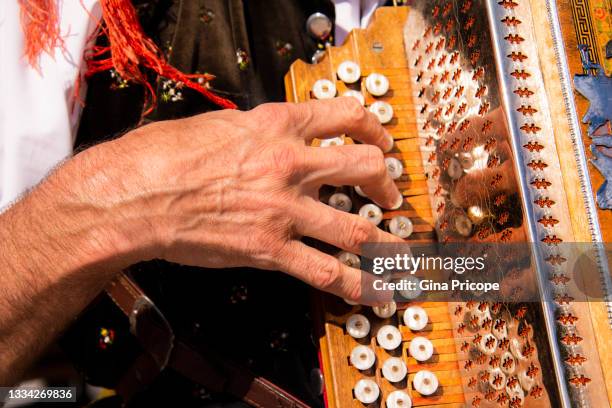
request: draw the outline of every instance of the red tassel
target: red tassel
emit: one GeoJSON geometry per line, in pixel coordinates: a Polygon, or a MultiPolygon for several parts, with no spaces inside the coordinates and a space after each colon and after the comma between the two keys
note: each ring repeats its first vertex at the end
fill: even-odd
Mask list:
{"type": "MultiPolygon", "coordinates": [[[[107,36],[110,46],[93,46],[86,55],[87,69],[86,77],[114,68],[123,79],[144,85],[146,89],[144,116],[152,111],[156,103],[155,92],[152,86],[147,80],[146,69],[150,70],[165,78],[182,83],[187,87],[195,90],[222,108],[237,109],[236,104],[215,94],[200,84],[198,80],[207,82],[215,78],[208,74],[185,74],[170,65],[154,42],[146,36],[139,22],[135,9],[130,0],[100,0],[104,20],[100,25],[100,32],[107,36]]],[[[19,0],[21,8],[21,19],[26,37],[26,46],[25,55],[32,67],[38,67],[38,58],[43,51],[50,53],[57,47],[63,47],[63,41],[60,35],[57,5],[57,0],[19,0]]]]}
{"type": "Polygon", "coordinates": [[[58,12],[58,5],[56,0],[19,0],[20,10],[20,20],[25,38],[24,56],[30,65],[40,71],[39,58],[43,51],[52,56],[56,48],[64,49],[64,43],[61,37],[60,32],[58,12]]]}

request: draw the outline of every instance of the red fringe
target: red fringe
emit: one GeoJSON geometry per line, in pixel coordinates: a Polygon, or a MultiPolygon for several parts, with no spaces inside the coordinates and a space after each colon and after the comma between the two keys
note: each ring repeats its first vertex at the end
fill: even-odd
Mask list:
{"type": "Polygon", "coordinates": [[[20,10],[20,20],[25,37],[25,44],[24,55],[30,66],[40,71],[39,58],[42,52],[45,52],[52,56],[56,48],[64,49],[64,42],[60,34],[58,10],[58,4],[56,0],[19,0],[20,10]]]}
{"type": "MultiPolygon", "coordinates": [[[[203,95],[212,102],[223,108],[236,109],[236,104],[215,94],[200,84],[199,79],[205,83],[215,78],[208,74],[185,74],[170,65],[157,45],[145,35],[138,19],[135,9],[130,0],[100,0],[103,16],[99,32],[106,35],[109,41],[109,46],[93,46],[86,55],[87,69],[86,77],[114,68],[123,79],[144,85],[146,89],[144,115],[150,113],[156,106],[155,91],[147,79],[146,70],[151,70],[160,76],[179,82],[203,95]]],[[[57,5],[57,0],[19,0],[21,8],[21,19],[26,37],[26,50],[25,55],[31,66],[38,67],[38,58],[43,51],[50,53],[56,46],[64,46],[60,35],[57,5]]]]}

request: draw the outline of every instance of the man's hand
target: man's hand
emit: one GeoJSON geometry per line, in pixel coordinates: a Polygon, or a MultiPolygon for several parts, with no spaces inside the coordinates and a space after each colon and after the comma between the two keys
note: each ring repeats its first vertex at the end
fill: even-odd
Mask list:
{"type": "Polygon", "coordinates": [[[337,210],[318,202],[318,192],[321,185],[361,185],[373,200],[388,209],[401,205],[401,195],[388,175],[382,152],[392,147],[392,140],[375,117],[352,98],[340,98],[330,101],[320,101],[302,104],[266,104],[249,112],[223,111],[203,115],[180,121],[164,122],[145,127],[117,141],[129,158],[130,167],[123,183],[127,188],[121,200],[133,202],[133,211],[149,216],[153,236],[157,237],[161,251],[152,255],[185,264],[210,267],[247,266],[285,271],[316,287],[353,299],[360,295],[360,272],[300,242],[302,236],[311,237],[352,252],[359,252],[361,243],[370,242],[402,242],[360,217],[337,210]],[[344,133],[365,144],[318,148],[309,146],[312,139],[338,136],[344,133]]]}
{"type": "Polygon", "coordinates": [[[356,253],[363,242],[402,242],[363,219],[321,204],[317,198],[320,185],[360,185],[379,205],[389,208],[400,206],[402,198],[386,171],[382,151],[392,148],[392,140],[375,118],[351,97],[296,105],[288,104],[265,105],[249,112],[227,111],[210,113],[187,119],[153,124],[134,131],[121,138],[88,149],[62,165],[28,195],[0,215],[0,386],[14,383],[43,348],[97,295],[119,270],[143,259],[162,258],[180,263],[208,267],[250,266],[285,271],[321,289],[352,299],[360,297],[360,272],[299,241],[302,236],[309,236],[356,253]],[[345,133],[364,144],[321,148],[308,147],[313,138],[333,137],[345,133]]]}

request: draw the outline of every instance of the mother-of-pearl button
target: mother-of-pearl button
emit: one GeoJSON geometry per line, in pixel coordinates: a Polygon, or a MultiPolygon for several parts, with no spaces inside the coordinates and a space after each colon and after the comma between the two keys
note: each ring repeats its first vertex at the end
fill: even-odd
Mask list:
{"type": "Polygon", "coordinates": [[[348,90],[342,94],[342,96],[349,97],[353,97],[357,99],[361,104],[363,107],[365,104],[365,98],[361,92],[353,90],[348,90]]]}
{"type": "Polygon", "coordinates": [[[392,234],[404,239],[409,237],[413,231],[413,225],[410,219],[404,216],[395,216],[390,220],[389,225],[389,230],[392,234]]]}
{"type": "Polygon", "coordinates": [[[422,370],[417,372],[413,380],[413,385],[416,391],[425,396],[431,395],[437,391],[439,383],[436,375],[430,371],[426,370],[422,370]]]}
{"type": "Polygon", "coordinates": [[[380,306],[376,306],[372,307],[373,312],[379,317],[385,319],[390,317],[394,315],[397,309],[396,303],[393,301],[389,302],[380,306]]]}
{"type": "Polygon", "coordinates": [[[321,79],[316,81],[312,87],[312,92],[315,98],[320,100],[323,99],[330,99],[335,97],[336,93],[336,88],[335,84],[331,81],[326,79],[321,79]]]}
{"type": "Polygon", "coordinates": [[[359,215],[364,218],[371,222],[372,224],[377,225],[382,221],[383,214],[381,209],[377,206],[373,204],[367,204],[362,206],[359,211],[359,215]]]}
{"type": "Polygon", "coordinates": [[[484,353],[489,355],[493,354],[496,350],[497,346],[497,340],[493,334],[489,333],[487,333],[480,339],[479,346],[480,350],[484,353]]]}
{"type": "Polygon", "coordinates": [[[343,138],[338,136],[339,137],[336,137],[325,139],[320,140],[320,147],[339,146],[345,145],[344,144],[344,140],[343,138]]]}
{"type": "Polygon", "coordinates": [[[338,260],[347,266],[359,269],[361,265],[361,263],[360,258],[356,255],[352,253],[344,251],[341,251],[337,256],[338,260]]]}
{"type": "Polygon", "coordinates": [[[385,159],[385,163],[387,168],[387,172],[392,179],[395,180],[401,177],[403,173],[403,166],[402,162],[398,159],[393,157],[388,157],[386,158],[385,159]]]}
{"type": "Polygon", "coordinates": [[[378,385],[373,381],[369,379],[360,379],[356,384],[354,388],[354,392],[355,396],[361,403],[366,404],[370,404],[374,402],[378,399],[380,392],[378,385]]]}
{"type": "Polygon", "coordinates": [[[500,368],[496,367],[488,370],[489,376],[489,383],[493,389],[498,391],[504,388],[506,384],[506,375],[502,372],[500,368]]]}
{"type": "Polygon", "coordinates": [[[391,121],[393,117],[393,110],[392,106],[388,103],[383,101],[375,101],[369,108],[370,112],[376,115],[379,120],[381,124],[385,124],[391,121]]]}
{"type": "Polygon", "coordinates": [[[352,61],[343,61],[338,67],[337,72],[338,76],[343,82],[348,83],[354,83],[358,81],[361,77],[361,73],[360,68],[358,64],[352,61]]]}
{"type": "Polygon", "coordinates": [[[397,357],[392,357],[387,359],[384,363],[382,367],[382,374],[388,381],[393,382],[398,382],[404,379],[407,373],[407,369],[406,365],[403,360],[397,357]]]}
{"type": "Polygon", "coordinates": [[[389,86],[389,82],[386,76],[376,73],[371,73],[366,79],[366,88],[369,93],[374,96],[381,96],[387,93],[389,86]]]}
{"type": "Polygon", "coordinates": [[[387,408],[412,408],[412,402],[410,397],[405,391],[397,390],[392,392],[387,396],[386,403],[387,408]]]}
{"type": "Polygon", "coordinates": [[[366,317],[360,314],[354,314],[347,319],[346,325],[346,329],[349,335],[354,338],[358,339],[363,338],[367,336],[370,330],[370,323],[366,317]]]}
{"type": "Polygon", "coordinates": [[[426,311],[422,307],[416,306],[411,306],[406,309],[403,316],[404,324],[414,331],[423,330],[426,326],[428,322],[428,316],[426,311]]]}
{"type": "Polygon", "coordinates": [[[350,360],[351,364],[359,370],[367,370],[371,368],[374,364],[375,360],[375,354],[373,350],[369,347],[362,345],[357,345],[351,352],[350,356],[350,360]]]}
{"type": "MultiPolygon", "coordinates": [[[[421,291],[419,287],[420,283],[420,279],[416,276],[408,275],[400,280],[400,282],[406,282],[405,288],[411,287],[410,286],[415,288],[413,289],[402,289],[397,292],[405,299],[410,300],[418,298],[421,293],[421,291]]],[[[405,312],[404,315],[405,317],[405,312]]]]}
{"type": "Polygon", "coordinates": [[[431,341],[424,337],[418,336],[413,338],[409,346],[409,352],[416,360],[421,362],[429,360],[432,356],[434,347],[431,341]]]}
{"type": "Polygon", "coordinates": [[[352,201],[349,196],[343,193],[336,193],[329,197],[328,203],[330,206],[338,210],[349,212],[352,208],[352,201]]]}
{"type": "Polygon", "coordinates": [[[401,334],[398,328],[394,326],[390,325],[383,325],[378,331],[376,337],[378,343],[383,349],[388,350],[393,350],[397,348],[401,343],[401,334]]]}

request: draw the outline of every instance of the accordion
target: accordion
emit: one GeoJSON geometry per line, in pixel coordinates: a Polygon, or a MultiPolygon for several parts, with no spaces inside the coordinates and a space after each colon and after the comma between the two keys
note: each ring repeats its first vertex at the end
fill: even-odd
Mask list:
{"type": "MultiPolygon", "coordinates": [[[[369,28],[353,30],[341,47],[328,47],[316,65],[295,61],[285,79],[288,100],[294,102],[345,95],[356,97],[381,120],[396,142],[387,162],[405,199],[401,209],[381,213],[380,227],[400,229],[407,243],[530,243],[537,266],[538,302],[482,301],[404,301],[376,307],[353,305],[328,295],[317,295],[315,305],[326,406],[335,408],[368,406],[385,407],[606,407],[612,402],[612,283],[604,244],[612,239],[612,193],[606,191],[605,175],[611,173],[606,152],[611,145],[608,121],[612,107],[612,80],[604,73],[612,64],[604,61],[611,41],[609,2],[534,0],[415,0],[406,7],[386,7],[378,9],[369,28]],[[570,259],[573,242],[594,248],[587,279],[597,293],[578,289],[580,277],[563,274],[563,264],[570,259]]],[[[371,202],[357,189],[337,188],[331,194],[342,193],[355,213],[371,202]]],[[[341,136],[314,144],[353,143],[348,137],[341,136]]],[[[356,255],[343,253],[343,260],[358,262],[356,255]]]]}

